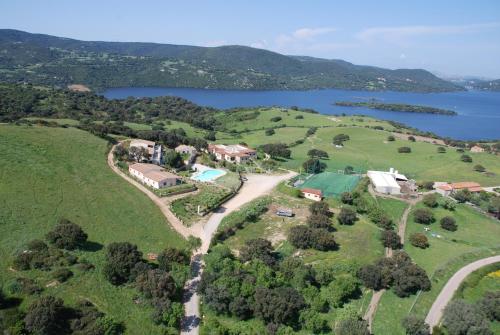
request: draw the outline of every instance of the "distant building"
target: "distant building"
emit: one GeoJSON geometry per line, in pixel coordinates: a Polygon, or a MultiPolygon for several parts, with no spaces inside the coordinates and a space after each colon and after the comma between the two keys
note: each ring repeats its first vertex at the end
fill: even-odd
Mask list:
{"type": "Polygon", "coordinates": [[[175,151],[181,154],[192,154],[197,152],[196,148],[192,146],[186,145],[180,145],[175,148],[175,151]]]}
{"type": "Polygon", "coordinates": [[[309,188],[305,188],[301,190],[301,192],[305,198],[315,201],[321,201],[323,197],[322,191],[318,189],[309,188]]]}
{"type": "Polygon", "coordinates": [[[480,153],[485,152],[485,149],[479,146],[475,145],[470,148],[470,152],[473,153],[480,153]]]}
{"type": "Polygon", "coordinates": [[[247,147],[243,145],[236,144],[236,145],[210,144],[209,143],[208,149],[209,153],[214,154],[217,160],[224,160],[229,162],[238,163],[243,163],[247,162],[256,157],[257,154],[256,150],[247,147]]]}
{"type": "Polygon", "coordinates": [[[156,165],[152,164],[141,163],[137,163],[129,166],[129,173],[138,179],[145,184],[154,188],[157,189],[176,185],[181,181],[180,177],[176,175],[166,171],[162,168],[156,165]]]}
{"type": "Polygon", "coordinates": [[[473,193],[477,192],[481,192],[483,189],[480,185],[479,183],[473,182],[456,182],[458,183],[443,184],[436,187],[436,191],[440,194],[444,196],[447,196],[455,192],[466,189],[473,193]]]}
{"type": "Polygon", "coordinates": [[[159,165],[163,163],[162,148],[163,147],[159,144],[154,143],[156,142],[140,139],[133,139],[130,143],[129,148],[135,147],[139,148],[143,148],[147,150],[149,157],[148,161],[152,162],[151,163],[159,165]]]}
{"type": "Polygon", "coordinates": [[[398,182],[407,182],[408,180],[405,176],[401,174],[396,170],[390,168],[389,172],[381,171],[368,171],[367,174],[376,192],[387,194],[392,194],[394,195],[401,194],[401,187],[398,182]]]}

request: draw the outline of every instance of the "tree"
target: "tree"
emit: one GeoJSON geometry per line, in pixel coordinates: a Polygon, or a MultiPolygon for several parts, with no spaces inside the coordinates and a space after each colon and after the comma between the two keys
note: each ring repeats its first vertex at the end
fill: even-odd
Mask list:
{"type": "Polygon", "coordinates": [[[169,247],[158,254],[157,260],[158,262],[158,268],[164,271],[170,271],[173,263],[185,265],[189,265],[190,260],[189,256],[185,252],[175,248],[169,247]]]}
{"type": "Polygon", "coordinates": [[[336,145],[343,145],[343,141],[344,142],[351,139],[350,138],[349,135],[343,134],[339,134],[333,137],[333,144],[336,145]]]}
{"type": "Polygon", "coordinates": [[[48,334],[58,334],[65,333],[64,329],[65,327],[64,309],[63,302],[60,298],[56,298],[52,296],[43,296],[31,304],[28,308],[24,321],[26,330],[33,334],[41,335],[48,334]]]}
{"type": "Polygon", "coordinates": [[[474,171],[481,172],[481,173],[486,171],[485,167],[479,164],[478,164],[473,167],[474,171]]]}
{"type": "Polygon", "coordinates": [[[420,183],[419,182],[419,187],[420,187],[426,190],[433,190],[434,188],[434,182],[432,181],[424,181],[420,183]]]}
{"type": "Polygon", "coordinates": [[[273,122],[278,122],[282,120],[282,117],[278,116],[274,116],[276,117],[273,117],[269,120],[273,122]]]}
{"type": "Polygon", "coordinates": [[[415,264],[409,264],[404,266],[397,269],[393,274],[394,281],[393,285],[393,289],[395,294],[400,297],[407,297],[412,294],[415,294],[418,290],[427,291],[431,289],[431,283],[424,269],[423,269],[415,264]]]}
{"type": "Polygon", "coordinates": [[[414,317],[416,316],[408,316],[403,320],[402,324],[406,331],[406,335],[430,335],[430,328],[428,324],[426,324],[424,320],[420,318],[414,317]]]}
{"type": "Polygon", "coordinates": [[[184,165],[183,160],[180,154],[174,150],[167,150],[164,155],[164,161],[165,165],[170,167],[173,168],[178,168],[184,165]]]}
{"type": "Polygon", "coordinates": [[[428,207],[433,208],[438,206],[437,196],[435,194],[431,193],[432,194],[426,194],[423,198],[423,203],[428,207]]]}
{"type": "Polygon", "coordinates": [[[255,291],[254,298],[255,301],[254,306],[255,315],[267,323],[290,325],[296,324],[300,311],[306,307],[306,304],[301,294],[294,289],[289,287],[280,287],[272,289],[258,287],[255,291]]]}
{"type": "Polygon", "coordinates": [[[116,145],[114,151],[113,150],[113,155],[116,160],[122,160],[127,158],[128,154],[127,150],[121,144],[117,144],[119,145],[116,145]]]}
{"type": "Polygon", "coordinates": [[[311,214],[307,219],[307,223],[309,227],[314,228],[325,228],[327,229],[331,227],[331,221],[329,217],[325,215],[321,214],[311,214]]]}
{"type": "Polygon", "coordinates": [[[289,233],[288,240],[294,247],[304,249],[312,248],[323,251],[332,250],[336,248],[336,243],[333,234],[329,233],[326,229],[315,228],[311,228],[303,225],[299,225],[291,228],[289,233]]]}
{"type": "Polygon", "coordinates": [[[426,224],[427,225],[435,221],[432,211],[426,208],[419,208],[415,210],[413,214],[415,222],[422,224],[426,224]]]}
{"type": "Polygon", "coordinates": [[[414,233],[410,235],[410,243],[414,246],[423,249],[427,248],[429,245],[428,238],[422,233],[414,233]]]}
{"type": "Polygon", "coordinates": [[[408,139],[409,141],[414,142],[416,141],[416,138],[413,136],[409,136],[408,139]]]}
{"type": "Polygon", "coordinates": [[[468,303],[461,299],[457,299],[450,302],[444,310],[443,318],[442,322],[450,335],[475,334],[493,334],[489,329],[489,323],[485,315],[481,312],[477,306],[468,303]]]}
{"type": "Polygon", "coordinates": [[[337,218],[339,223],[342,225],[352,225],[357,219],[356,212],[353,210],[349,208],[345,207],[343,207],[340,212],[337,218]]]}
{"type": "Polygon", "coordinates": [[[360,268],[357,273],[357,277],[362,281],[364,286],[371,289],[375,290],[379,290],[383,288],[381,267],[374,265],[367,265],[360,268]]]}
{"type": "Polygon", "coordinates": [[[472,193],[467,189],[463,189],[461,190],[452,194],[453,198],[457,200],[460,203],[464,203],[470,201],[472,197],[472,193]]]}
{"type": "Polygon", "coordinates": [[[437,153],[446,153],[446,149],[444,147],[440,146],[438,147],[437,148],[437,153]]]}
{"type": "Polygon", "coordinates": [[[441,203],[441,206],[446,209],[450,211],[454,211],[456,207],[456,202],[449,198],[444,198],[441,203]]]}
{"type": "Polygon", "coordinates": [[[468,155],[467,154],[463,154],[462,156],[461,154],[460,160],[463,162],[470,163],[472,162],[472,158],[468,155]]]}
{"type": "Polygon", "coordinates": [[[395,137],[393,135],[389,135],[387,138],[387,141],[395,141],[395,137]]]}
{"type": "Polygon", "coordinates": [[[384,246],[385,247],[393,249],[397,249],[401,248],[401,240],[399,235],[393,230],[384,230],[381,235],[381,239],[384,246]]]}
{"type": "Polygon", "coordinates": [[[215,131],[209,131],[205,136],[204,138],[208,141],[216,141],[216,135],[215,131]]]}
{"type": "Polygon", "coordinates": [[[303,115],[297,115],[296,114],[295,119],[304,119],[303,115]]]}
{"type": "Polygon", "coordinates": [[[323,215],[328,216],[330,215],[329,206],[326,202],[322,201],[317,201],[319,202],[314,202],[309,205],[309,210],[311,214],[316,215],[323,215]]]}
{"type": "Polygon", "coordinates": [[[138,247],[127,242],[115,242],[108,245],[106,252],[106,262],[104,266],[104,274],[107,280],[111,282],[114,285],[119,285],[129,281],[131,278],[131,272],[136,264],[142,261],[142,253],[136,249],[138,247]]]}
{"type": "Polygon", "coordinates": [[[341,202],[345,204],[352,205],[354,200],[354,197],[352,193],[350,192],[343,192],[341,195],[341,202]]]}
{"type": "Polygon", "coordinates": [[[277,262],[273,247],[270,241],[260,238],[252,239],[246,241],[244,246],[240,249],[240,257],[244,263],[245,262],[255,259],[259,259],[265,264],[272,267],[276,265],[277,262]]]}
{"type": "Polygon", "coordinates": [[[397,151],[399,152],[397,153],[411,153],[411,148],[409,147],[399,147],[397,151]]]}
{"type": "Polygon", "coordinates": [[[73,276],[73,272],[70,270],[66,268],[62,268],[57,270],[52,273],[52,277],[57,280],[61,283],[66,282],[69,278],[73,276]]]}
{"type": "Polygon", "coordinates": [[[352,318],[344,319],[336,323],[334,330],[335,335],[371,335],[368,329],[368,325],[367,321],[363,320],[359,318],[352,318]]]}
{"type": "Polygon", "coordinates": [[[77,225],[66,219],[62,218],[55,227],[54,230],[46,234],[46,239],[52,244],[59,248],[70,250],[72,250],[80,246],[84,245],[88,237],[81,227],[77,225]]]}
{"type": "Polygon", "coordinates": [[[329,158],[329,156],[327,152],[322,150],[314,149],[312,149],[308,151],[307,155],[311,158],[323,158],[321,159],[329,158]]]}
{"type": "Polygon", "coordinates": [[[440,226],[444,229],[450,231],[456,231],[458,227],[454,218],[449,216],[444,216],[440,221],[440,226]]]}
{"type": "Polygon", "coordinates": [[[286,144],[280,143],[271,143],[269,144],[265,144],[261,146],[260,147],[260,148],[263,152],[268,154],[273,158],[281,157],[286,158],[290,158],[291,154],[291,151],[286,144]]]}
{"type": "Polygon", "coordinates": [[[351,166],[346,166],[344,169],[344,173],[345,175],[349,175],[354,173],[354,168],[351,166]]]}
{"type": "Polygon", "coordinates": [[[265,130],[265,135],[267,136],[271,136],[275,134],[275,130],[271,128],[265,130]]]}
{"type": "Polygon", "coordinates": [[[314,158],[306,161],[302,164],[302,166],[305,172],[308,173],[316,174],[322,172],[326,168],[326,164],[320,161],[319,159],[314,158]]]}
{"type": "Polygon", "coordinates": [[[319,313],[310,309],[306,309],[300,314],[299,321],[302,326],[306,329],[314,334],[324,333],[323,332],[328,329],[327,323],[325,319],[323,319],[319,313]]]}
{"type": "Polygon", "coordinates": [[[176,297],[177,292],[177,288],[175,282],[170,273],[157,269],[153,269],[142,273],[138,275],[135,281],[136,288],[147,298],[152,299],[167,299],[171,300],[176,297]]]}
{"type": "Polygon", "coordinates": [[[479,307],[481,311],[485,314],[490,321],[500,321],[500,291],[496,291],[492,292],[486,292],[483,298],[479,302],[479,307]]]}
{"type": "Polygon", "coordinates": [[[326,288],[322,289],[322,294],[324,294],[325,298],[331,307],[338,308],[343,306],[351,298],[357,294],[359,290],[359,281],[351,275],[345,275],[338,277],[329,284],[326,288]]]}

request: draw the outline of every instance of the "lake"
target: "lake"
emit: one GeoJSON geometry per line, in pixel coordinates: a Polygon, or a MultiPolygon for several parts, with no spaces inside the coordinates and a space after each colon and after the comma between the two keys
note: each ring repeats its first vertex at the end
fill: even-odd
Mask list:
{"type": "Polygon", "coordinates": [[[500,92],[475,91],[440,93],[373,92],[330,89],[302,91],[254,91],[197,89],[183,88],[129,87],[108,89],[103,94],[106,98],[117,99],[131,97],[153,97],[169,95],[182,97],[201,105],[224,109],[235,107],[275,106],[312,108],[323,114],[362,114],[372,116],[376,118],[401,122],[409,126],[435,133],[441,136],[465,140],[500,139],[500,92]],[[365,101],[373,98],[385,103],[399,103],[423,105],[453,110],[459,114],[455,116],[382,111],[365,108],[355,108],[335,106],[332,104],[337,101],[365,101]]]}

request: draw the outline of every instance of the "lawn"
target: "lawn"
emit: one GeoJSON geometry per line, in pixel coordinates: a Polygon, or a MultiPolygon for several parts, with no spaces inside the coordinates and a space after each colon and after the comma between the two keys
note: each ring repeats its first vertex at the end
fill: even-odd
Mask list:
{"type": "Polygon", "coordinates": [[[397,224],[401,218],[405,209],[406,209],[408,205],[405,202],[394,199],[388,198],[383,198],[377,197],[377,201],[382,210],[391,218],[394,224],[397,224]]]}
{"type": "MultiPolygon", "coordinates": [[[[432,231],[425,232],[423,225],[414,222],[412,213],[410,213],[406,231],[406,242],[412,233],[419,232],[428,234],[430,247],[426,249],[414,248],[410,243],[406,243],[404,248],[416,263],[425,269],[432,282],[432,289],[428,292],[424,292],[418,295],[403,299],[399,298],[391,292],[387,292],[383,296],[376,314],[374,324],[375,334],[398,334],[402,333],[401,321],[405,316],[412,314],[424,317],[447,280],[461,267],[475,260],[497,254],[500,250],[500,243],[498,239],[500,235],[500,222],[496,221],[477,212],[466,205],[458,205],[455,211],[451,212],[441,208],[432,209],[437,221],[428,226],[432,231]],[[448,215],[454,217],[457,222],[458,228],[457,232],[449,232],[440,228],[439,219],[448,215]],[[438,234],[442,238],[432,237],[430,233],[438,234]]],[[[420,202],[415,208],[424,207],[420,202]]]]}
{"type": "MultiPolygon", "coordinates": [[[[89,236],[89,240],[95,243],[96,251],[78,251],[76,255],[96,265],[96,270],[84,273],[75,271],[75,276],[66,283],[53,287],[45,288],[44,294],[53,294],[61,297],[70,305],[81,299],[89,299],[101,310],[118,321],[124,321],[128,334],[161,334],[161,329],[153,324],[150,315],[152,310],[148,307],[132,303],[138,291],[129,287],[115,287],[108,283],[102,275],[105,251],[103,247],[112,242],[127,241],[136,244],[143,253],[158,252],[167,246],[186,247],[186,242],[171,229],[158,208],[144,195],[110,170],[106,162],[108,146],[105,141],[86,132],[72,128],[55,128],[0,125],[0,222],[0,287],[16,276],[28,276],[35,279],[43,286],[48,283],[50,274],[46,272],[34,271],[15,273],[8,270],[12,263],[12,256],[30,240],[43,237],[55,224],[59,218],[65,217],[82,226],[89,236]]],[[[30,303],[28,298],[23,305],[30,303]]]]}

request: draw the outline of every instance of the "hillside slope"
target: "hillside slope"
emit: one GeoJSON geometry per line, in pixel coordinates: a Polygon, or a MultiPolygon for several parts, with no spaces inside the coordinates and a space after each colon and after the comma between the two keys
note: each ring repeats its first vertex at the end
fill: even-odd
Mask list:
{"type": "Polygon", "coordinates": [[[490,91],[500,91],[500,79],[496,79],[498,80],[486,81],[482,81],[477,83],[472,87],[475,89],[490,91]]]}
{"type": "Polygon", "coordinates": [[[6,29],[0,31],[0,81],[13,82],[28,82],[64,86],[74,83],[84,84],[99,89],[111,87],[130,86],[192,87],[197,88],[230,89],[301,89],[334,88],[368,90],[386,90],[432,92],[461,90],[462,88],[439,78],[427,71],[419,69],[405,69],[391,70],[368,66],[359,66],[340,60],[331,60],[308,57],[286,56],[270,51],[242,46],[205,47],[149,43],[127,42],[104,42],[84,41],[6,29]]]}

